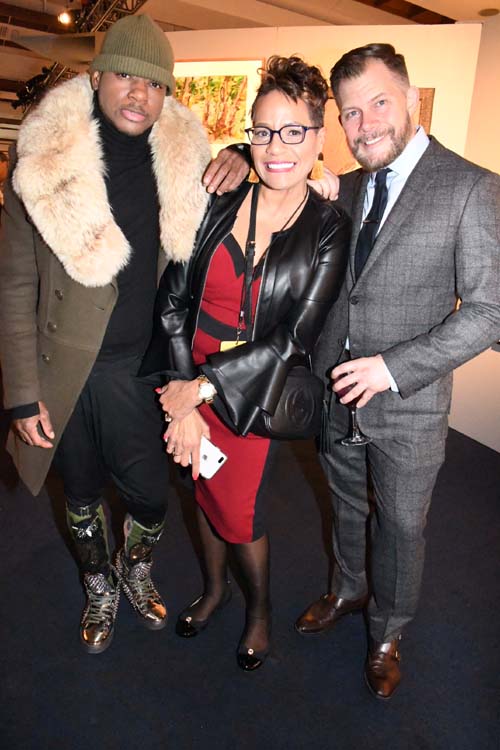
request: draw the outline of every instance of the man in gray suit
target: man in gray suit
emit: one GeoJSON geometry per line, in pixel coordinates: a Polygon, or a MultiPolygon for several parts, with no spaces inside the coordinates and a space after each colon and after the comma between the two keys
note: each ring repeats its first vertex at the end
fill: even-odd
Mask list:
{"type": "Polygon", "coordinates": [[[376,697],[389,699],[400,681],[400,635],[416,611],[424,559],[424,528],[435,481],[444,457],[453,370],[491,345],[500,332],[500,178],[449,151],[411,122],[418,103],[418,89],[410,86],[404,59],[388,44],[372,44],[346,53],[332,69],[331,84],[349,146],[363,169],[340,177],[340,201],[353,218],[350,264],[343,289],[329,317],[317,350],[316,369],[321,376],[330,371],[335,393],[352,386],[339,400],[332,396],[329,448],[320,457],[331,489],[334,514],[333,543],[336,562],[331,591],[312,604],[297,621],[296,628],[303,635],[328,631],[342,615],[367,607],[369,646],[365,670],[366,684],[376,697]],[[360,429],[372,440],[367,446],[344,446],[338,443],[348,429],[348,403],[358,400],[360,429]],[[367,483],[371,484],[374,509],[370,516],[367,483]],[[366,525],[370,522],[370,540],[367,562],[366,525]]]}

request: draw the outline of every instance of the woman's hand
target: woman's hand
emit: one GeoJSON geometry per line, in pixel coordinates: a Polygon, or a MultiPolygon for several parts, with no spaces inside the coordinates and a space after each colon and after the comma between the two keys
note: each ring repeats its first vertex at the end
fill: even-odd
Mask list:
{"type": "Polygon", "coordinates": [[[189,415],[181,419],[174,418],[170,423],[164,435],[164,439],[167,443],[166,451],[173,456],[174,461],[185,467],[187,467],[191,461],[192,467],[192,476],[195,481],[198,478],[200,465],[200,442],[203,435],[210,439],[210,431],[208,425],[202,417],[197,409],[193,409],[189,415]]]}
{"type": "Polygon", "coordinates": [[[201,403],[198,394],[199,383],[197,379],[189,381],[181,380],[175,380],[171,381],[166,385],[156,390],[157,393],[161,394],[159,399],[166,418],[169,417],[173,419],[181,420],[187,416],[201,403]]]}

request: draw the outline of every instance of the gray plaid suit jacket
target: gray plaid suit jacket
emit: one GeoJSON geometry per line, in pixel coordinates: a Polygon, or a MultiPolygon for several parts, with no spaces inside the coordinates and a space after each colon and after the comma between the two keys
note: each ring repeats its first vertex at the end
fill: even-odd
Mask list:
{"type": "Polygon", "coordinates": [[[500,337],[500,177],[463,159],[431,138],[431,142],[408,179],[398,199],[386,219],[358,281],[354,277],[354,253],[361,220],[368,175],[361,170],[342,176],[339,201],[354,220],[349,266],[342,291],[330,314],[316,349],[314,362],[316,373],[322,376],[341,358],[348,335],[353,359],[381,353],[400,390],[400,394],[389,391],[375,395],[359,412],[360,428],[374,438],[397,438],[398,434],[435,430],[446,433],[451,394],[453,369],[475,356],[500,337]],[[458,297],[462,305],[456,310],[458,297]]]}

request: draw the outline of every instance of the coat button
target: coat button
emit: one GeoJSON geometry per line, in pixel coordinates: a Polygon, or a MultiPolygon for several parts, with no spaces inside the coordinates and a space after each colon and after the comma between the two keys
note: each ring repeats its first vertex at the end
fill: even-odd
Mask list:
{"type": "Polygon", "coordinates": [[[63,291],[59,289],[56,289],[54,293],[55,293],[56,298],[59,300],[63,300],[64,296],[63,291]]]}
{"type": "Polygon", "coordinates": [[[57,324],[53,322],[49,322],[47,326],[49,331],[52,332],[56,332],[57,330],[57,324]]]}
{"type": "Polygon", "coordinates": [[[350,301],[350,304],[355,305],[357,305],[359,301],[359,297],[355,296],[352,296],[349,301],[350,301]]]}
{"type": "Polygon", "coordinates": [[[50,363],[51,359],[50,355],[44,354],[42,354],[42,358],[43,362],[48,363],[46,364],[50,363]]]}

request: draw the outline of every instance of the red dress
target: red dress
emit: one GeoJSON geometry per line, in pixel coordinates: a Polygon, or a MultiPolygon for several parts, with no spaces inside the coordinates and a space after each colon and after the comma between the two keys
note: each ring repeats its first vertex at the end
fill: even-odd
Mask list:
{"type": "MultiPolygon", "coordinates": [[[[195,484],[195,498],[219,535],[225,540],[232,543],[247,543],[259,538],[265,531],[263,521],[262,498],[266,475],[270,468],[274,445],[269,439],[250,434],[244,437],[236,435],[220,420],[210,406],[203,404],[199,409],[210,428],[211,440],[229,459],[211,479],[199,478],[195,484]]],[[[240,247],[231,234],[215,250],[209,267],[193,344],[193,358],[196,365],[204,363],[208,355],[220,350],[220,341],[235,341],[244,274],[244,257],[240,247]]],[[[252,307],[254,316],[261,278],[258,265],[252,287],[252,307]]]]}

